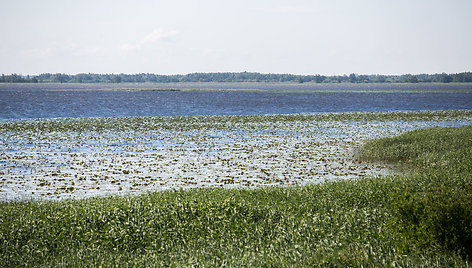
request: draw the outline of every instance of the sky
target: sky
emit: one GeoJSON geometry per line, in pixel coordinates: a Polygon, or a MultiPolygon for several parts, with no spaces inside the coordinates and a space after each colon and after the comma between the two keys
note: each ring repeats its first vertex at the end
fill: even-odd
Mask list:
{"type": "Polygon", "coordinates": [[[362,74],[451,73],[472,71],[472,0],[292,0],[175,0],[171,1],[145,0],[0,0],[0,73],[31,75],[43,73],[137,73],[182,74],[198,72],[243,72],[339,75],[353,73],[362,74]]]}

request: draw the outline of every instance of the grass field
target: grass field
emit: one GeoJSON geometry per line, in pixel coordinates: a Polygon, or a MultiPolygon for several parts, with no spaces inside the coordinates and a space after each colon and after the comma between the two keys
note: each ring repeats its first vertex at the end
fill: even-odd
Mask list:
{"type": "Polygon", "coordinates": [[[60,201],[20,201],[0,203],[0,266],[128,266],[293,266],[393,266],[410,267],[429,266],[433,267],[470,266],[472,227],[472,127],[436,128],[411,131],[398,136],[371,141],[364,145],[358,156],[361,161],[386,161],[405,173],[401,175],[364,179],[329,182],[304,186],[266,187],[247,189],[202,188],[185,190],[171,190],[130,196],[100,197],[77,200],[68,199],[60,201]]]}

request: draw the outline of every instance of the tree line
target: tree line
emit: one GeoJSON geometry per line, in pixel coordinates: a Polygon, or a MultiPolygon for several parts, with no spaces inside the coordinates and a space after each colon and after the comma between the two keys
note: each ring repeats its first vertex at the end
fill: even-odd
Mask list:
{"type": "Polygon", "coordinates": [[[169,83],[192,82],[271,82],[320,83],[452,83],[467,83],[472,82],[472,72],[466,72],[451,74],[442,73],[440,74],[426,74],[382,75],[362,75],[356,74],[327,76],[323,75],[305,75],[283,74],[266,74],[254,72],[224,72],[220,73],[193,73],[182,75],[163,75],[147,73],[135,74],[104,74],[82,73],[73,75],[61,73],[44,73],[36,76],[13,74],[8,75],[2,74],[0,78],[0,83],[169,83]]]}

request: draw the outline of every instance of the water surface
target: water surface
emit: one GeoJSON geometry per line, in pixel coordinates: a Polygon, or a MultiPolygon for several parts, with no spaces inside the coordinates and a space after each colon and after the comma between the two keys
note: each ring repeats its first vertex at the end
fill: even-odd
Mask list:
{"type": "Polygon", "coordinates": [[[208,115],[240,115],[339,112],[380,111],[445,110],[472,109],[472,91],[467,91],[468,85],[419,85],[415,88],[411,85],[294,85],[260,84],[212,84],[180,85],[164,85],[168,87],[192,87],[196,89],[207,88],[213,89],[218,88],[254,89],[254,91],[235,91],[231,90],[213,91],[194,91],[102,90],[122,87],[129,88],[134,87],[163,88],[160,84],[105,85],[95,84],[88,85],[74,84],[0,84],[0,119],[41,118],[86,117],[163,116],[208,115]]]}

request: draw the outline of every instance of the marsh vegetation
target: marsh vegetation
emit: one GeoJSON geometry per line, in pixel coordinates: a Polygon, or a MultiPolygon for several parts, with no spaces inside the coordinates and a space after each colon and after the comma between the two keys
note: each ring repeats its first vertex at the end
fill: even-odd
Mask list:
{"type": "Polygon", "coordinates": [[[389,169],[383,164],[360,162],[355,159],[355,150],[368,139],[395,135],[408,130],[438,126],[458,126],[471,123],[471,114],[467,111],[450,111],[444,112],[338,113],[291,115],[170,117],[84,118],[12,120],[0,124],[0,135],[3,141],[0,162],[2,177],[0,184],[0,198],[4,200],[78,198],[110,194],[121,194],[170,189],[204,187],[254,187],[266,185],[300,185],[331,180],[351,179],[388,173],[389,169]]]}
{"type": "MultiPolygon", "coordinates": [[[[146,169],[154,164],[189,165],[189,160],[201,153],[200,162],[212,155],[210,151],[192,151],[212,146],[213,156],[228,165],[227,169],[214,169],[218,177],[239,173],[236,158],[255,166],[272,165],[265,169],[266,174],[260,169],[247,174],[248,178],[261,176],[264,187],[244,187],[235,180],[236,188],[214,187],[200,187],[185,190],[176,189],[143,193],[144,188],[133,195],[81,198],[66,198],[60,201],[48,200],[19,200],[0,203],[0,266],[56,266],[61,265],[96,266],[100,265],[201,266],[330,266],[467,266],[470,259],[471,202],[472,128],[434,128],[449,126],[471,125],[471,111],[434,112],[358,113],[273,116],[189,117],[22,120],[2,123],[2,137],[9,148],[3,160],[30,165],[38,159],[42,160],[44,181],[52,183],[44,188],[64,183],[76,183],[70,194],[88,192],[69,173],[78,168],[81,174],[90,169],[90,180],[99,169],[109,170],[100,161],[110,164],[113,158],[101,152],[115,146],[129,154],[139,154],[130,159],[119,154],[116,161],[139,161],[131,169],[125,168],[115,177],[133,180],[140,163],[146,169]],[[299,182],[294,176],[312,163],[342,161],[356,167],[388,166],[402,172],[385,176],[359,175],[317,183],[316,175],[308,173],[300,175],[310,183],[299,183],[285,185],[269,179],[278,177],[277,164],[284,171],[296,172],[288,176],[292,181],[299,182]],[[175,148],[178,161],[163,162],[157,154],[172,157],[175,148]],[[144,157],[153,147],[166,149],[149,158],[144,157]],[[275,153],[283,156],[274,164],[269,156],[275,153]],[[68,166],[51,164],[63,159],[69,160],[68,166]],[[78,162],[67,154],[83,154],[78,162]],[[39,144],[31,143],[30,135],[36,135],[39,144]],[[81,142],[94,146],[88,152],[81,142]],[[85,158],[95,162],[81,166],[85,158]],[[171,144],[166,137],[174,133],[171,144]],[[328,157],[319,154],[331,150],[328,157]],[[179,140],[191,145],[178,145],[179,140]],[[137,136],[141,141],[128,140],[137,136]],[[244,148],[244,142],[252,145],[244,148]],[[80,152],[68,152],[69,148],[80,152]]],[[[23,176],[23,181],[37,181],[29,175],[4,166],[10,176],[23,176]]],[[[105,188],[109,181],[99,172],[94,184],[105,188]]],[[[66,196],[52,192],[53,199],[66,196]]],[[[321,166],[314,164],[313,170],[319,172],[321,166]]],[[[2,190],[9,184],[3,182],[2,190]]]]}

